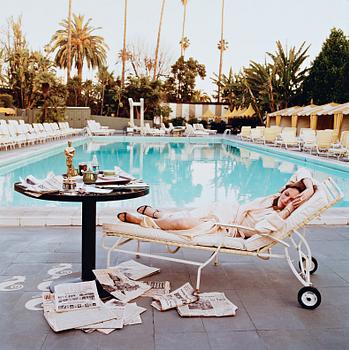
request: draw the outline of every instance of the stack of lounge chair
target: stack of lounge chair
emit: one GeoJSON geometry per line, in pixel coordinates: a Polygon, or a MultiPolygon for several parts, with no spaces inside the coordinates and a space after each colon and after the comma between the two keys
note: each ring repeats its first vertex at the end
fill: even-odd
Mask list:
{"type": "Polygon", "coordinates": [[[35,144],[42,143],[54,140],[57,140],[73,136],[85,134],[85,129],[76,129],[70,128],[68,122],[50,123],[38,123],[28,124],[21,120],[0,120],[0,149],[4,150],[18,148],[35,144]]]}

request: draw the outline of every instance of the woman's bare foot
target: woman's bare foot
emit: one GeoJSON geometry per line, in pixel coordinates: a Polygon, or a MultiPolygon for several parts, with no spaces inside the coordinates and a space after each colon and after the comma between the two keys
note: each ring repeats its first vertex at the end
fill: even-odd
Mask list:
{"type": "Polygon", "coordinates": [[[137,208],[137,212],[143,215],[145,215],[155,219],[157,219],[161,217],[161,214],[159,210],[155,209],[150,206],[146,205],[144,205],[137,208]]]}
{"type": "Polygon", "coordinates": [[[120,221],[127,223],[140,224],[142,220],[141,218],[137,216],[127,212],[122,212],[118,214],[117,217],[120,221]]]}

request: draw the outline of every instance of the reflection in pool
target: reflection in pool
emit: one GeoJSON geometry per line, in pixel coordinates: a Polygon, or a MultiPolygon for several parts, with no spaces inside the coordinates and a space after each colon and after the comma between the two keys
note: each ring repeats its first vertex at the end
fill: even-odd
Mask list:
{"type": "MultiPolygon", "coordinates": [[[[96,154],[102,169],[111,169],[117,165],[137,177],[143,179],[150,184],[150,194],[146,197],[131,200],[123,202],[102,203],[98,206],[133,207],[145,203],[164,208],[173,207],[195,207],[208,204],[214,201],[230,200],[243,202],[278,191],[294,171],[300,166],[310,166],[307,164],[295,163],[275,157],[260,154],[246,149],[218,143],[212,144],[172,143],[140,143],[118,142],[100,144],[95,142],[89,142],[76,148],[75,165],[83,161],[91,161],[96,154]]],[[[13,191],[13,183],[30,174],[42,179],[51,171],[60,175],[65,169],[65,160],[63,152],[57,154],[31,163],[6,173],[0,174],[0,202],[2,207],[17,206],[66,206],[75,204],[42,201],[28,198],[13,191]]],[[[349,206],[349,174],[342,172],[333,173],[324,169],[313,168],[314,176],[320,180],[331,175],[345,193],[345,199],[338,205],[343,206],[349,206]]]]}

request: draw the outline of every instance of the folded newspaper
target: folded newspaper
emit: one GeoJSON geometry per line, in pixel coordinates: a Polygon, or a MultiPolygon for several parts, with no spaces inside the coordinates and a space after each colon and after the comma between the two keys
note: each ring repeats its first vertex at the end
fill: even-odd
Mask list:
{"type": "Polygon", "coordinates": [[[194,295],[194,290],[190,283],[187,283],[179,288],[168,294],[162,295],[156,295],[152,298],[154,299],[151,305],[155,308],[160,311],[164,311],[184,305],[192,303],[198,300],[198,296],[194,295]]]}
{"type": "Polygon", "coordinates": [[[44,316],[51,328],[56,332],[86,326],[90,324],[102,322],[114,319],[118,316],[114,310],[104,306],[98,297],[96,286],[94,281],[86,282],[56,286],[55,290],[57,294],[46,292],[42,293],[43,302],[44,316]]]}
{"type": "Polygon", "coordinates": [[[161,271],[160,270],[159,268],[151,267],[148,266],[137,262],[131,259],[131,260],[126,261],[121,263],[114,267],[121,271],[125,276],[133,280],[138,280],[142,278],[150,276],[161,271]]]}
{"type": "Polygon", "coordinates": [[[162,295],[169,294],[170,292],[170,282],[168,281],[148,281],[144,283],[148,284],[151,288],[151,289],[143,294],[142,297],[150,297],[152,298],[157,295],[162,295]]]}
{"type": "Polygon", "coordinates": [[[105,269],[98,269],[93,271],[97,279],[101,283],[102,288],[121,301],[126,302],[130,301],[138,297],[143,294],[151,288],[150,286],[142,282],[133,281],[126,276],[119,270],[116,268],[109,268],[105,269]]]}
{"type": "Polygon", "coordinates": [[[124,326],[137,324],[142,323],[141,314],[147,310],[143,307],[139,307],[136,303],[129,303],[125,304],[115,299],[113,299],[105,303],[105,306],[114,310],[117,310],[118,314],[117,318],[109,321],[93,324],[83,327],[79,328],[85,332],[89,333],[96,330],[104,334],[109,334],[115,330],[123,328],[124,326]]]}
{"type": "Polygon", "coordinates": [[[177,310],[180,316],[185,317],[216,317],[231,316],[235,316],[237,308],[238,307],[227,299],[224,293],[216,292],[212,292],[210,293],[203,293],[199,295],[199,299],[196,302],[177,307],[177,310]]]}
{"type": "Polygon", "coordinates": [[[63,182],[63,177],[51,173],[44,179],[38,179],[35,177],[31,175],[27,176],[24,180],[21,177],[20,181],[20,185],[25,188],[28,192],[36,193],[40,194],[51,193],[59,192],[62,188],[63,182]]]}

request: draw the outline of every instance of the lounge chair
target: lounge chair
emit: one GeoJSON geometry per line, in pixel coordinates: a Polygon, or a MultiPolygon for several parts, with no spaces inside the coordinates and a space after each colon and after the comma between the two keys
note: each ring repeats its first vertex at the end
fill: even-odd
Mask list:
{"type": "Polygon", "coordinates": [[[291,148],[298,148],[299,152],[301,149],[301,145],[300,141],[295,135],[293,130],[287,130],[285,131],[283,130],[280,136],[280,139],[276,141],[276,145],[277,144],[281,146],[285,146],[286,149],[291,148]]]}
{"type": "Polygon", "coordinates": [[[286,220],[281,230],[269,234],[259,233],[255,229],[243,227],[256,233],[249,239],[235,238],[228,235],[224,229],[233,227],[242,228],[238,225],[220,223],[216,225],[223,227],[222,232],[208,234],[196,235],[191,240],[182,235],[158,229],[142,227],[138,225],[126,223],[108,224],[103,224],[103,248],[107,249],[107,265],[110,266],[112,252],[117,252],[194,265],[198,267],[196,283],[196,290],[199,294],[202,269],[217,257],[219,253],[227,253],[264,259],[275,258],[285,259],[294,275],[303,286],[298,293],[298,300],[301,306],[308,309],[313,309],[319,306],[321,299],[320,292],[312,286],[310,276],[317,268],[318,263],[312,255],[309,245],[305,237],[305,232],[301,233],[299,229],[303,227],[341,199],[344,195],[331,178],[329,178],[319,185],[315,193],[299,210],[295,210],[286,220]],[[169,253],[176,252],[181,248],[188,248],[211,252],[211,256],[203,263],[195,261],[184,260],[166,256],[140,252],[140,242],[147,242],[167,245],[169,253]],[[120,246],[132,241],[137,241],[137,251],[124,249],[120,246]],[[272,254],[272,248],[277,245],[284,247],[284,253],[272,254]],[[113,245],[106,245],[106,239],[110,237],[119,237],[113,245]],[[291,259],[289,251],[293,247],[297,253],[298,259],[291,259]],[[169,247],[176,247],[171,251],[169,247]]]}
{"type": "Polygon", "coordinates": [[[186,127],[184,126],[173,126],[173,123],[170,122],[169,124],[170,134],[172,136],[182,136],[184,133],[186,129],[186,127]]]}
{"type": "Polygon", "coordinates": [[[250,140],[251,128],[251,126],[242,126],[241,128],[241,132],[237,135],[239,136],[241,140],[250,140]]]}
{"type": "Polygon", "coordinates": [[[157,136],[163,136],[165,135],[165,131],[160,129],[152,128],[151,128],[149,123],[145,123],[145,125],[142,131],[143,136],[144,135],[157,136]]]}
{"type": "Polygon", "coordinates": [[[6,150],[9,148],[15,148],[16,144],[16,143],[15,139],[11,136],[6,125],[0,124],[0,148],[4,148],[6,150]]]}
{"type": "Polygon", "coordinates": [[[193,124],[194,129],[197,131],[203,131],[209,133],[210,135],[214,135],[217,134],[217,130],[205,129],[203,125],[200,123],[195,123],[197,124],[193,124]]]}
{"type": "Polygon", "coordinates": [[[339,160],[339,158],[347,156],[349,153],[349,131],[343,131],[341,134],[340,142],[331,145],[331,148],[328,149],[328,155],[331,156],[337,157],[339,160]]]}
{"type": "Polygon", "coordinates": [[[333,143],[333,130],[318,130],[316,136],[316,151],[318,155],[328,155],[328,151],[331,147],[333,143]]]}
{"type": "Polygon", "coordinates": [[[170,134],[171,130],[171,128],[169,127],[167,128],[164,123],[161,123],[160,126],[160,130],[162,130],[166,133],[164,134],[170,134]]]}
{"type": "Polygon", "coordinates": [[[190,124],[186,123],[185,131],[184,132],[184,136],[191,137],[205,136],[209,136],[209,133],[205,131],[201,131],[195,130],[193,126],[190,124]]]}
{"type": "Polygon", "coordinates": [[[133,122],[130,121],[128,122],[127,133],[135,133],[140,134],[142,130],[142,128],[135,125],[133,122]]]}
{"type": "Polygon", "coordinates": [[[116,130],[110,128],[106,126],[101,126],[101,124],[93,120],[87,120],[87,130],[90,135],[95,136],[109,136],[113,134],[116,130]]]}
{"type": "Polygon", "coordinates": [[[259,127],[251,129],[251,132],[249,138],[251,141],[256,143],[263,142],[263,139],[265,128],[257,128],[259,127]]]}
{"type": "Polygon", "coordinates": [[[267,128],[264,130],[264,134],[262,138],[261,139],[264,144],[270,144],[274,145],[277,139],[280,134],[280,132],[278,129],[274,128],[267,128]]]}

